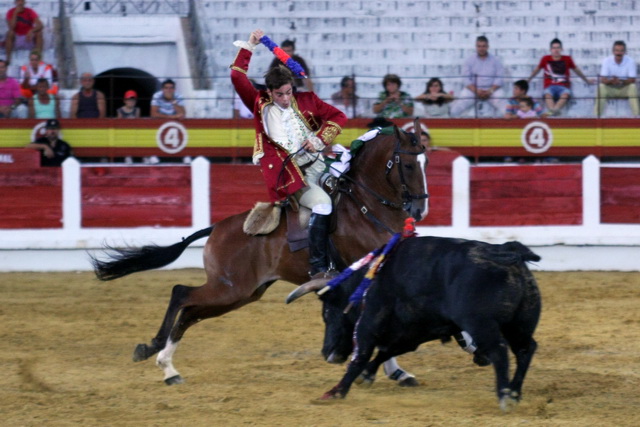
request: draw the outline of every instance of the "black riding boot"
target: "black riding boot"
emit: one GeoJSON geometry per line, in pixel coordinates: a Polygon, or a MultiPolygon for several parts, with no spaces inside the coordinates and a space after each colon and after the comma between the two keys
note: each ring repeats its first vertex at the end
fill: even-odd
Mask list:
{"type": "Polygon", "coordinates": [[[329,228],[330,222],[330,215],[325,215],[312,213],[309,222],[309,249],[310,275],[313,280],[325,276],[321,273],[327,272],[329,268],[328,243],[329,228]]]}

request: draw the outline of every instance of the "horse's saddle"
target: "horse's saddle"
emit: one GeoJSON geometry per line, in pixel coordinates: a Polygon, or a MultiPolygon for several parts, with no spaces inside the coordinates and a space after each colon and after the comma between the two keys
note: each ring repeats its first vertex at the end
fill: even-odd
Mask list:
{"type": "MultiPolygon", "coordinates": [[[[308,247],[308,227],[311,211],[307,208],[299,205],[299,199],[298,195],[292,195],[286,201],[273,203],[263,202],[258,202],[247,216],[243,225],[243,231],[249,235],[267,235],[274,231],[279,225],[281,221],[281,215],[284,210],[285,216],[288,243],[291,251],[294,252],[308,247]]],[[[338,178],[329,175],[322,183],[324,189],[331,197],[334,208],[339,197],[338,186],[338,178]]],[[[331,228],[332,232],[336,226],[336,215],[332,213],[331,228]]]]}

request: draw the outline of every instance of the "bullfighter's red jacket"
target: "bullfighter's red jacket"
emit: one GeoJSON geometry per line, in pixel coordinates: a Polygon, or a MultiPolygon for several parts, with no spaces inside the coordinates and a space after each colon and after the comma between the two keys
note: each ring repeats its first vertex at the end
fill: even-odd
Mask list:
{"type": "MultiPolygon", "coordinates": [[[[281,200],[307,186],[302,172],[294,161],[283,162],[289,153],[276,142],[269,138],[265,131],[263,123],[264,108],[274,103],[268,92],[256,90],[246,75],[252,54],[250,50],[241,47],[231,67],[231,79],[235,89],[245,105],[253,111],[256,136],[253,153],[253,160],[255,164],[259,161],[272,201],[281,200]]],[[[330,145],[341,131],[348,118],[344,113],[332,106],[324,102],[312,92],[294,93],[291,104],[294,111],[325,145],[330,145]]]]}

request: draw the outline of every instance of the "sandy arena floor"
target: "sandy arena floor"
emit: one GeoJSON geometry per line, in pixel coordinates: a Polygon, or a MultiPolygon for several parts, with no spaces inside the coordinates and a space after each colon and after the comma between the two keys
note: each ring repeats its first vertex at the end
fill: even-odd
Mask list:
{"type": "Polygon", "coordinates": [[[597,272],[563,273],[535,273],[543,295],[543,314],[536,335],[539,347],[523,389],[523,400],[514,413],[501,414],[495,397],[493,369],[473,366],[471,358],[454,344],[427,343],[414,353],[400,357],[401,365],[415,374],[422,386],[408,390],[381,376],[370,389],[354,386],[347,399],[330,404],[318,404],[314,401],[340,379],[346,367],[326,364],[320,355],[323,330],[319,302],[312,294],[286,307],[284,298],[294,287],[277,282],[260,301],[217,319],[207,319],[187,332],[173,360],[186,381],[183,385],[165,387],[160,370],[154,366],[155,358],[137,364],[130,360],[135,344],[150,341],[161,323],[173,284],[201,285],[204,275],[199,269],[140,273],[111,283],[98,282],[90,273],[0,273],[0,367],[3,373],[0,391],[2,426],[227,426],[248,425],[271,426],[524,426],[637,426],[640,401],[640,273],[597,272]]]}

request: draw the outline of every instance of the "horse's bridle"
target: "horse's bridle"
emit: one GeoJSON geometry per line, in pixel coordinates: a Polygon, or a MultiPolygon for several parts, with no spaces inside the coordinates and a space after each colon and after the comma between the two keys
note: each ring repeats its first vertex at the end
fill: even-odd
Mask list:
{"type": "MultiPolygon", "coordinates": [[[[388,161],[385,168],[385,174],[388,175],[396,164],[397,166],[401,183],[402,194],[401,192],[402,201],[398,203],[389,200],[364,184],[354,180],[346,174],[342,174],[340,179],[344,179],[358,186],[376,198],[382,205],[390,207],[394,209],[402,209],[407,211],[413,200],[428,199],[429,193],[419,194],[411,194],[406,183],[403,171],[402,162],[400,155],[403,154],[419,156],[424,153],[426,149],[422,145],[420,151],[412,152],[401,149],[400,143],[400,139],[396,137],[395,147],[391,157],[388,161]]],[[[360,211],[373,222],[387,231],[392,234],[395,232],[371,214],[366,206],[358,200],[349,186],[341,186],[340,191],[345,193],[360,206],[360,211]]],[[[412,135],[412,142],[415,143],[415,135],[412,135]]]]}

